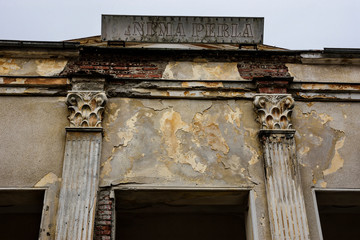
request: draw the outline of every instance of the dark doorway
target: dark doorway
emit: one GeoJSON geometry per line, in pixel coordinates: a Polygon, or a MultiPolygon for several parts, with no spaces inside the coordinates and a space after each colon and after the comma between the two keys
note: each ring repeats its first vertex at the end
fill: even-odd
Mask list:
{"type": "Polygon", "coordinates": [[[360,191],[316,191],[316,195],[322,231],[324,240],[337,240],[341,239],[352,240],[358,240],[360,235],[360,191]]]}
{"type": "Polygon", "coordinates": [[[39,235],[42,212],[44,197],[44,190],[0,190],[0,239],[5,240],[37,240],[39,235]]]}
{"type": "Polygon", "coordinates": [[[225,191],[171,190],[118,190],[116,194],[116,239],[127,240],[141,240],[145,239],[164,240],[193,240],[246,239],[245,228],[245,219],[248,203],[248,191],[225,191]]]}

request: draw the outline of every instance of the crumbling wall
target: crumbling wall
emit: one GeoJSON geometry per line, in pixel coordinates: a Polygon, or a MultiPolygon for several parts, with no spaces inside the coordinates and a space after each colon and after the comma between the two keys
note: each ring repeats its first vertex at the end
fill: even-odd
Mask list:
{"type": "Polygon", "coordinates": [[[259,165],[260,150],[256,135],[257,124],[254,120],[255,118],[251,101],[211,101],[167,100],[131,99],[112,98],[108,103],[104,121],[105,132],[102,159],[101,185],[105,186],[130,183],[163,185],[168,184],[173,185],[244,186],[251,186],[262,181],[262,176],[258,174],[251,175],[251,171],[256,170],[252,166],[259,165]]]}
{"type": "Polygon", "coordinates": [[[313,196],[311,190],[314,188],[333,188],[346,189],[359,188],[360,184],[359,171],[360,173],[359,155],[360,151],[358,145],[360,138],[358,131],[359,128],[357,118],[360,113],[360,105],[357,103],[343,102],[297,102],[293,114],[293,123],[296,133],[297,156],[301,169],[303,188],[310,230],[313,238],[318,238],[318,231],[316,221],[316,214],[313,196]]]}
{"type": "MultiPolygon", "coordinates": [[[[255,216],[261,237],[269,236],[265,205],[266,205],[263,165],[261,158],[262,154],[257,136],[258,125],[255,120],[252,101],[236,100],[225,101],[221,100],[183,100],[115,98],[110,98],[107,105],[103,124],[104,130],[100,179],[100,187],[105,188],[125,185],[181,187],[232,187],[250,189],[254,189],[257,212],[258,216],[255,216]]],[[[97,219],[97,226],[100,222],[105,223],[102,215],[97,219]]],[[[98,212],[103,212],[104,206],[99,206],[98,212]]],[[[98,227],[108,230],[109,225],[98,227]]],[[[113,216],[104,216],[111,220],[113,216]]]]}

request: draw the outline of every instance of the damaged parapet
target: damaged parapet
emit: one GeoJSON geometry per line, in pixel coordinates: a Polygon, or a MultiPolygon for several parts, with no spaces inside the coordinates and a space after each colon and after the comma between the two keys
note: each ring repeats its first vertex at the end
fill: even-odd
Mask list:
{"type": "Polygon", "coordinates": [[[254,103],[261,127],[259,134],[260,139],[263,147],[265,163],[266,185],[267,198],[272,238],[273,240],[282,239],[290,240],[294,239],[309,240],[309,231],[305,208],[304,199],[298,165],[296,157],[296,150],[294,137],[295,131],[292,127],[291,120],[291,115],[294,104],[293,98],[288,94],[262,94],[255,97],[254,103]]]}
{"type": "Polygon", "coordinates": [[[94,225],[94,220],[99,179],[100,158],[102,141],[102,118],[103,112],[107,99],[103,89],[104,79],[88,79],[73,79],[73,91],[69,92],[67,99],[68,108],[70,113],[70,127],[67,128],[65,154],[63,166],[62,181],[59,203],[56,233],[56,239],[93,239],[94,225]]]}

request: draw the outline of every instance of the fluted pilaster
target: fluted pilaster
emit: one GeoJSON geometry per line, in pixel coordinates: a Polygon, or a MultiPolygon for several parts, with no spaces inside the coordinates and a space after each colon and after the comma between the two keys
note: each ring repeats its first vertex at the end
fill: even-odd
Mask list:
{"type": "Polygon", "coordinates": [[[101,91],[76,91],[68,93],[67,102],[70,114],[69,118],[71,126],[67,128],[65,152],[63,166],[62,181],[57,218],[56,237],[57,240],[65,240],[74,239],[93,240],[94,223],[99,177],[100,160],[102,141],[102,130],[101,126],[103,110],[107,100],[105,93],[101,91]]]}
{"type": "Polygon", "coordinates": [[[274,240],[290,240],[294,239],[305,240],[309,240],[309,230],[307,220],[303,193],[301,183],[299,168],[296,157],[296,149],[294,137],[295,131],[292,127],[291,120],[291,115],[294,101],[290,95],[286,94],[280,94],[278,95],[270,94],[256,96],[254,103],[258,116],[258,120],[262,126],[259,135],[263,147],[265,164],[266,184],[267,198],[272,238],[274,240]]]}

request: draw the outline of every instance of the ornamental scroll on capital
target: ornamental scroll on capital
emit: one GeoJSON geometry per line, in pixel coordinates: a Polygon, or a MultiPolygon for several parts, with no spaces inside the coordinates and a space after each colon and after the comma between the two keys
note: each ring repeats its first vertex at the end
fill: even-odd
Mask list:
{"type": "Polygon", "coordinates": [[[70,127],[80,128],[85,127],[102,127],[102,122],[104,107],[107,101],[107,98],[104,92],[92,92],[80,91],[78,92],[70,92],[67,96],[67,103],[70,114],[69,119],[70,123],[70,127]]]}
{"type": "Polygon", "coordinates": [[[259,95],[255,97],[254,103],[258,117],[258,121],[260,122],[261,126],[261,130],[287,130],[292,129],[292,125],[291,120],[292,109],[294,106],[294,99],[288,94],[281,94],[277,95],[269,94],[265,94],[263,95],[259,95]]]}

